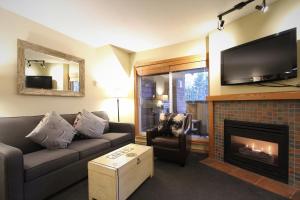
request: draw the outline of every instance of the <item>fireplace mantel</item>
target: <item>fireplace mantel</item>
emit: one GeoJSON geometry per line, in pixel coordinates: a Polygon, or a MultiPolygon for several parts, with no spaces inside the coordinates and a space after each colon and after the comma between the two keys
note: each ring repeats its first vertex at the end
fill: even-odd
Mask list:
{"type": "Polygon", "coordinates": [[[281,92],[275,92],[255,93],[235,94],[221,95],[211,96],[207,96],[207,101],[211,102],[216,101],[240,101],[267,100],[300,100],[300,91],[285,91],[281,92]]]}

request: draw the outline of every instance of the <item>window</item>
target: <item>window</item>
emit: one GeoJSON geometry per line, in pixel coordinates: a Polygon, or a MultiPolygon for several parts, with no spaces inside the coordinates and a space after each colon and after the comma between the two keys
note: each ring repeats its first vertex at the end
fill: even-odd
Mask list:
{"type": "Polygon", "coordinates": [[[185,85],[185,101],[205,101],[208,94],[208,73],[207,68],[202,68],[204,69],[201,69],[193,71],[188,71],[186,72],[184,77],[185,85]]]}

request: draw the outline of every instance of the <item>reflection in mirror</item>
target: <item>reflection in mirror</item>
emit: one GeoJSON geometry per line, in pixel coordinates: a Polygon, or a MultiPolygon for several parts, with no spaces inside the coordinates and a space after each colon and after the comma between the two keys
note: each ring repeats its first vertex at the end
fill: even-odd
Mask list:
{"type": "Polygon", "coordinates": [[[82,97],[85,93],[85,84],[84,80],[85,74],[85,60],[71,55],[70,55],[22,40],[18,40],[18,93],[26,95],[36,95],[59,96],[65,96],[82,97]]]}
{"type": "Polygon", "coordinates": [[[37,52],[30,49],[25,49],[25,87],[27,88],[50,89],[54,90],[67,91],[79,92],[79,64],[72,61],[67,60],[42,53],[37,52]]]}

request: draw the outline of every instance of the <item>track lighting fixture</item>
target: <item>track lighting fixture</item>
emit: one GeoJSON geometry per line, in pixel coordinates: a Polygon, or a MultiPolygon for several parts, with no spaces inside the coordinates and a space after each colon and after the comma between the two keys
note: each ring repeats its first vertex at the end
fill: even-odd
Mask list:
{"type": "MultiPolygon", "coordinates": [[[[243,8],[247,5],[251,3],[256,0],[246,0],[248,1],[244,1],[237,4],[232,8],[222,13],[217,16],[218,18],[218,27],[217,29],[221,31],[222,29],[223,31],[224,27],[225,21],[221,18],[224,16],[236,10],[239,10],[243,8]]],[[[266,4],[266,0],[263,0],[261,5],[258,5],[254,8],[261,11],[265,13],[268,9],[268,6],[266,4]]]]}
{"type": "Polygon", "coordinates": [[[32,63],[40,64],[40,65],[44,70],[46,67],[46,65],[44,64],[46,64],[44,60],[27,60],[27,66],[30,67],[32,66],[32,63]]]}
{"type": "Polygon", "coordinates": [[[263,0],[261,5],[257,5],[255,8],[258,10],[263,12],[264,13],[268,11],[268,6],[266,4],[266,0],[263,0]]]}
{"type": "Polygon", "coordinates": [[[27,61],[28,67],[31,67],[31,62],[29,60],[27,61]]]}
{"type": "Polygon", "coordinates": [[[224,12],[217,16],[219,20],[218,23],[218,30],[220,30],[220,31],[224,29],[224,26],[225,22],[226,21],[222,20],[222,17],[236,10],[240,10],[241,9],[250,3],[254,1],[255,0],[246,0],[248,1],[244,1],[237,4],[232,8],[224,12]]]}

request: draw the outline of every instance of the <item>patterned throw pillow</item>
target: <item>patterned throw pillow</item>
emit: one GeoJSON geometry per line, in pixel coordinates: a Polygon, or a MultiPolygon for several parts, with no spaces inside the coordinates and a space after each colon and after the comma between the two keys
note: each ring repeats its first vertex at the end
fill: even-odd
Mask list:
{"type": "Polygon", "coordinates": [[[184,125],[186,117],[185,114],[173,114],[175,115],[171,115],[170,120],[170,125],[172,134],[177,137],[182,133],[183,133],[185,124],[184,125]]]}
{"type": "Polygon", "coordinates": [[[85,110],[83,110],[81,114],[80,112],[76,117],[74,124],[75,130],[79,132],[78,133],[83,135],[89,138],[101,138],[101,137],[103,134],[105,128],[106,122],[107,121],[103,119],[98,117],[95,115],[85,110]]]}
{"type": "Polygon", "coordinates": [[[76,132],[74,128],[64,119],[59,115],[54,112],[50,112],[52,113],[47,113],[37,126],[31,133],[26,136],[26,138],[28,138],[34,142],[39,144],[44,147],[48,149],[54,149],[67,148],[68,144],[70,144],[76,132]]]}
{"type": "Polygon", "coordinates": [[[167,113],[160,113],[158,127],[158,132],[159,134],[167,136],[171,136],[172,135],[172,131],[170,125],[170,119],[169,121],[171,114],[167,113]]]}

